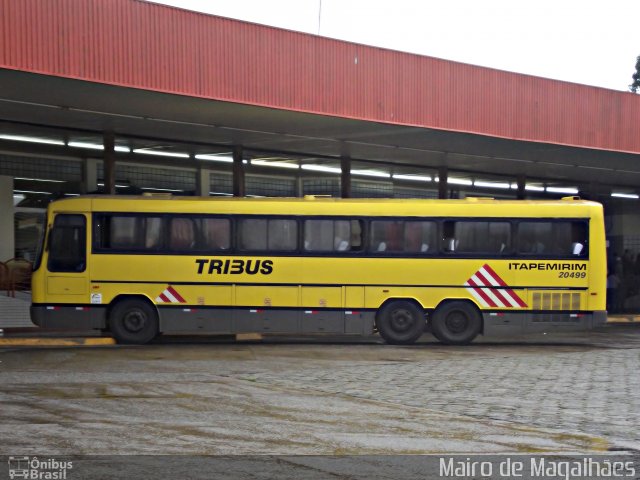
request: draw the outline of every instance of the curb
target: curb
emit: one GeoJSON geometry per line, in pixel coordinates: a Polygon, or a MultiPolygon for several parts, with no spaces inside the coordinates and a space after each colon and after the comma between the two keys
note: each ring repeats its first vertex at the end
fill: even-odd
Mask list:
{"type": "Polygon", "coordinates": [[[115,345],[116,343],[113,338],[23,338],[8,338],[0,338],[0,348],[3,347],[33,346],[37,347],[42,346],[94,346],[115,345]]]}
{"type": "Polygon", "coordinates": [[[618,316],[609,316],[607,319],[606,324],[640,324],[640,316],[636,315],[620,315],[618,316]]]}

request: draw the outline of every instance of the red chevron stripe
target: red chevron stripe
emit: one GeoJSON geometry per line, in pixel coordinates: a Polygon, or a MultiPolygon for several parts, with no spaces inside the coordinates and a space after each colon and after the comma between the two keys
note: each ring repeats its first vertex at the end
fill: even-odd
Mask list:
{"type": "Polygon", "coordinates": [[[495,271],[487,264],[486,263],[483,267],[500,286],[507,287],[507,285],[495,271]]]}
{"type": "MultiPolygon", "coordinates": [[[[506,283],[502,279],[488,264],[484,264],[484,268],[492,277],[498,284],[504,287],[508,287],[506,283]]],[[[510,296],[520,307],[527,307],[527,305],[511,288],[507,288],[504,292],[510,296]]]]}
{"type": "Polygon", "coordinates": [[[474,287],[473,289],[482,297],[489,306],[493,307],[497,307],[498,305],[480,288],[481,286],[477,284],[470,278],[467,282],[469,286],[474,287]]]}
{"type": "Polygon", "coordinates": [[[186,303],[186,301],[172,286],[168,286],[167,290],[168,290],[170,294],[174,296],[180,303],[186,303]]]}
{"type": "MultiPolygon", "coordinates": [[[[494,287],[490,280],[485,277],[484,273],[481,268],[475,275],[483,279],[487,285],[487,286],[491,287],[491,292],[503,303],[505,307],[510,307],[512,306],[511,302],[507,299],[501,290],[494,287]]],[[[486,273],[489,274],[489,272],[486,273]]]]}

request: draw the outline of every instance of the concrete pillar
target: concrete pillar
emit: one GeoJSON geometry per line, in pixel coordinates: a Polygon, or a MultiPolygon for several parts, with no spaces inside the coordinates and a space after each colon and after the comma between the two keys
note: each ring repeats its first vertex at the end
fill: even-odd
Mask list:
{"type": "Polygon", "coordinates": [[[210,188],[210,170],[199,166],[196,173],[196,195],[205,197],[209,196],[210,188]]]}
{"type": "Polygon", "coordinates": [[[346,156],[341,156],[341,198],[351,198],[352,194],[351,177],[351,159],[346,156]]]}
{"type": "Polygon", "coordinates": [[[526,189],[525,191],[526,183],[526,177],[523,175],[519,175],[517,178],[517,199],[521,200],[525,199],[526,195],[526,189]]]}
{"type": "Polygon", "coordinates": [[[98,159],[87,158],[82,160],[82,174],[81,193],[85,194],[87,193],[94,192],[98,189],[97,182],[97,171],[98,159]]]}
{"type": "Polygon", "coordinates": [[[300,198],[304,196],[304,185],[302,176],[301,176],[299,172],[296,176],[296,182],[295,186],[296,190],[296,197],[300,198]]]}
{"type": "Polygon", "coordinates": [[[245,182],[245,168],[243,162],[243,150],[241,146],[238,146],[233,148],[233,196],[239,197],[243,197],[246,195],[245,182]]]}
{"type": "Polygon", "coordinates": [[[115,186],[115,137],[113,132],[105,132],[103,137],[104,153],[104,173],[105,193],[114,195],[116,193],[115,186]]]}
{"type": "Polygon", "coordinates": [[[438,185],[438,199],[448,199],[448,184],[447,186],[448,178],[448,169],[445,167],[440,167],[438,171],[438,176],[439,180],[438,185]]]}
{"type": "Polygon", "coordinates": [[[0,230],[1,234],[0,249],[0,261],[5,261],[15,257],[15,239],[14,218],[13,195],[13,178],[6,176],[0,176],[0,230]]]}

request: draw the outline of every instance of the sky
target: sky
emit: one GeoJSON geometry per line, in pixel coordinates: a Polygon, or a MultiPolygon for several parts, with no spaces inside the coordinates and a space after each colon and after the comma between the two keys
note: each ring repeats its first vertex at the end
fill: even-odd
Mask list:
{"type": "Polygon", "coordinates": [[[640,0],[536,0],[527,2],[515,0],[154,0],[154,2],[207,13],[359,43],[538,76],[618,90],[628,91],[635,69],[636,57],[640,55],[640,0]]]}

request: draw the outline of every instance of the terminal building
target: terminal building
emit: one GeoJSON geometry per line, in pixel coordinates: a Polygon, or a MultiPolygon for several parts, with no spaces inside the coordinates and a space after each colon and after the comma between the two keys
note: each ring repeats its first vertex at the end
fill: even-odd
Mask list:
{"type": "MultiPolygon", "coordinates": [[[[605,205],[609,258],[623,280],[616,311],[640,312],[640,95],[524,75],[347,42],[178,9],[139,0],[0,0],[0,182],[0,260],[9,266],[34,260],[46,205],[51,199],[88,193],[135,194],[162,192],[177,195],[281,196],[328,195],[339,197],[440,198],[487,197],[521,199],[548,199],[577,195],[605,205]]],[[[14,295],[28,292],[28,281],[8,283],[0,278],[0,286],[14,295]]],[[[16,316],[1,303],[0,327],[16,316]]]]}

